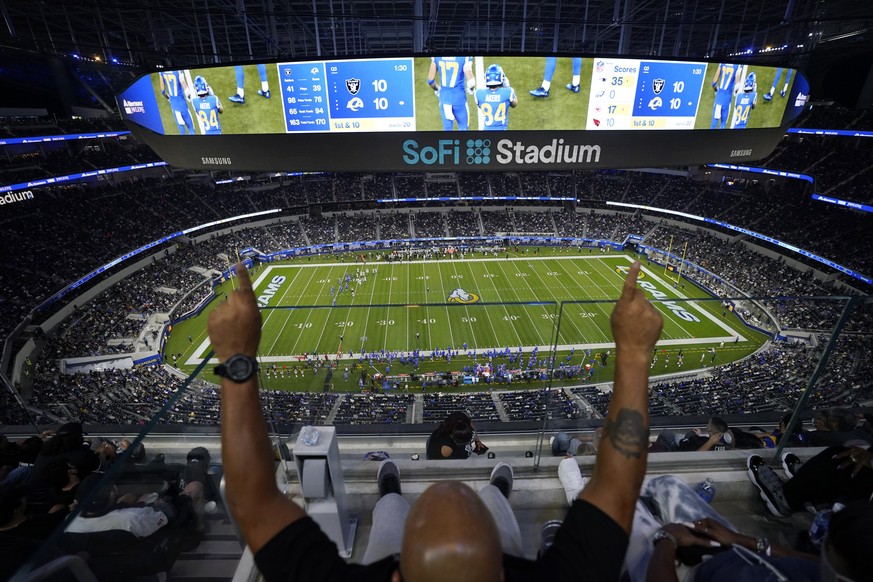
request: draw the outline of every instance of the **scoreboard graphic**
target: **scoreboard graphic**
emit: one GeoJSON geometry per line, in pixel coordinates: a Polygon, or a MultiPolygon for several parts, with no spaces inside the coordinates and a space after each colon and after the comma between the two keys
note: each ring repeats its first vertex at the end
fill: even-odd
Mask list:
{"type": "Polygon", "coordinates": [[[392,131],[415,131],[413,84],[412,80],[413,68],[412,59],[365,60],[292,63],[280,63],[276,65],[279,74],[286,132],[392,131]]]}
{"type": "Polygon", "coordinates": [[[486,70],[499,71],[502,87],[510,87],[518,100],[506,110],[504,129],[511,131],[610,131],[727,129],[732,132],[760,128],[777,128],[800,111],[808,96],[793,90],[799,78],[805,88],[807,83],[795,70],[751,65],[585,56],[569,57],[482,55],[454,55],[474,64],[462,87],[443,87],[440,75],[432,78],[430,57],[373,58],[278,62],[156,72],[140,77],[118,97],[122,118],[165,136],[203,135],[202,128],[188,128],[180,122],[193,112],[196,79],[224,106],[212,135],[408,133],[479,130],[488,112],[478,106],[475,94],[497,89],[486,85],[486,70]],[[185,100],[178,95],[169,96],[159,77],[172,73],[184,80],[185,100]],[[731,89],[722,90],[718,70],[726,68],[737,72],[731,89]]]}
{"type": "Polygon", "coordinates": [[[656,61],[645,61],[626,59],[596,59],[592,71],[589,113],[586,129],[592,130],[629,129],[693,129],[696,117],[707,63],[656,61]]]}

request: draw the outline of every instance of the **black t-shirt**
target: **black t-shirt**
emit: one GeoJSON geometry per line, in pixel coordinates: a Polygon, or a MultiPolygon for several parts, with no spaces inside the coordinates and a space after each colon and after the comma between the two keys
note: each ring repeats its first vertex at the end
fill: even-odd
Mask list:
{"type": "Polygon", "coordinates": [[[434,431],[429,440],[427,450],[427,459],[465,459],[469,458],[472,445],[468,444],[460,445],[456,444],[452,439],[450,435],[439,435],[434,431]],[[452,449],[451,455],[445,458],[441,453],[441,446],[447,446],[452,449]]]}
{"type": "MultiPolygon", "coordinates": [[[[573,504],[555,538],[553,546],[536,561],[503,555],[505,582],[519,582],[548,580],[549,582],[618,580],[628,542],[628,535],[617,523],[595,506],[585,501],[577,500],[573,504]]],[[[340,580],[357,582],[388,581],[399,566],[395,557],[388,557],[367,566],[348,563],[338,556],[337,549],[311,518],[305,517],[284,528],[254,556],[257,566],[267,582],[283,582],[300,581],[311,582],[340,580]]]]}

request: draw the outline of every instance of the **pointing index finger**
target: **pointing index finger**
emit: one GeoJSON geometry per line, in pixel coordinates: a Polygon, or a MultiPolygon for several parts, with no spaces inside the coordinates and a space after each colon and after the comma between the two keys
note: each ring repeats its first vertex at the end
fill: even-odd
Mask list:
{"type": "Polygon", "coordinates": [[[640,272],[641,266],[640,262],[634,262],[629,269],[623,285],[622,293],[622,297],[632,298],[637,289],[636,284],[639,272],[640,272]]]}
{"type": "Polygon", "coordinates": [[[253,289],[251,280],[247,269],[244,264],[240,262],[235,267],[239,285],[238,289],[242,291],[252,291],[253,289]]]}

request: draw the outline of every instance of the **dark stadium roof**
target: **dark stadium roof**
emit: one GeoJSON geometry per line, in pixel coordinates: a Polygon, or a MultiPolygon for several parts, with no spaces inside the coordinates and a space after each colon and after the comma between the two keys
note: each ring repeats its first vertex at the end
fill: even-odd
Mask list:
{"type": "Polygon", "coordinates": [[[0,35],[3,45],[48,53],[64,53],[132,63],[149,69],[158,64],[181,66],[271,57],[435,51],[594,52],[660,56],[721,58],[751,50],[755,59],[808,67],[871,52],[873,37],[868,29],[873,15],[873,4],[868,0],[592,0],[581,2],[554,0],[467,0],[407,2],[388,0],[142,0],[136,2],[113,0],[59,0],[47,1],[2,0],[0,6],[5,25],[0,35]]]}

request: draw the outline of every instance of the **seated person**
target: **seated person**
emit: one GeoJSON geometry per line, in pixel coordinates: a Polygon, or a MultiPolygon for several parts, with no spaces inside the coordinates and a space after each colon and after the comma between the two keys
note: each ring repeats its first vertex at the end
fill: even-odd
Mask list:
{"type": "Polygon", "coordinates": [[[695,566],[684,578],[696,582],[729,582],[741,580],[787,580],[796,581],[843,580],[847,582],[865,580],[869,578],[868,558],[862,548],[869,548],[873,542],[873,532],[867,525],[873,517],[873,503],[862,501],[849,506],[832,517],[821,555],[808,554],[775,544],[766,539],[739,533],[682,481],[672,476],[662,476],[651,480],[643,489],[642,495],[650,500],[661,518],[656,518],[642,501],[637,504],[629,551],[625,562],[631,582],[677,582],[676,561],[695,566]],[[701,563],[702,553],[713,555],[701,563]]]}
{"type": "Polygon", "coordinates": [[[694,429],[682,435],[674,431],[662,431],[657,440],[652,446],[651,452],[662,451],[670,452],[677,451],[721,451],[735,449],[763,448],[763,442],[753,434],[735,428],[731,429],[725,421],[718,417],[710,417],[705,433],[699,429],[694,429]]]}
{"type": "Polygon", "coordinates": [[[63,459],[55,459],[43,468],[43,478],[49,488],[49,493],[52,505],[58,504],[68,507],[72,506],[75,502],[75,495],[80,481],[76,467],[69,463],[63,459]]]}
{"type": "Polygon", "coordinates": [[[857,427],[858,420],[854,413],[845,409],[835,408],[817,412],[814,421],[816,430],[809,433],[809,446],[858,446],[866,448],[873,445],[873,434],[867,431],[857,427]]]}
{"type": "Polygon", "coordinates": [[[205,510],[205,500],[203,496],[203,485],[199,482],[190,482],[180,494],[174,498],[161,498],[154,494],[146,494],[139,497],[129,494],[119,496],[117,488],[114,484],[102,485],[103,475],[92,475],[80,483],[76,495],[76,500],[81,508],[81,513],[67,525],[66,533],[86,533],[119,530],[129,531],[138,537],[148,537],[169,524],[187,520],[192,510],[196,517],[202,517],[205,510]]]}
{"type": "Polygon", "coordinates": [[[770,513],[778,517],[782,517],[803,509],[808,504],[821,504],[829,506],[836,502],[847,503],[856,500],[869,500],[873,491],[873,446],[868,450],[857,447],[834,446],[826,449],[805,462],[801,462],[797,456],[790,452],[783,453],[783,467],[787,480],[783,480],[759,455],[752,455],[747,459],[748,474],[751,481],[759,489],[761,497],[770,513]]]}
{"type": "Polygon", "coordinates": [[[0,489],[0,580],[9,580],[13,573],[35,554],[56,528],[61,525],[68,514],[66,506],[55,506],[51,512],[28,516],[26,512],[26,498],[21,490],[9,484],[1,484],[0,489]]]}
{"type": "Polygon", "coordinates": [[[426,459],[467,459],[474,452],[481,455],[489,449],[478,439],[470,417],[463,412],[457,411],[451,413],[431,435],[428,440],[426,455],[426,459]]]}
{"type": "Polygon", "coordinates": [[[595,434],[593,442],[586,442],[584,435],[578,434],[572,436],[564,432],[560,432],[550,439],[553,456],[573,456],[596,455],[596,444],[602,433],[602,428],[598,428],[595,434]]]}

